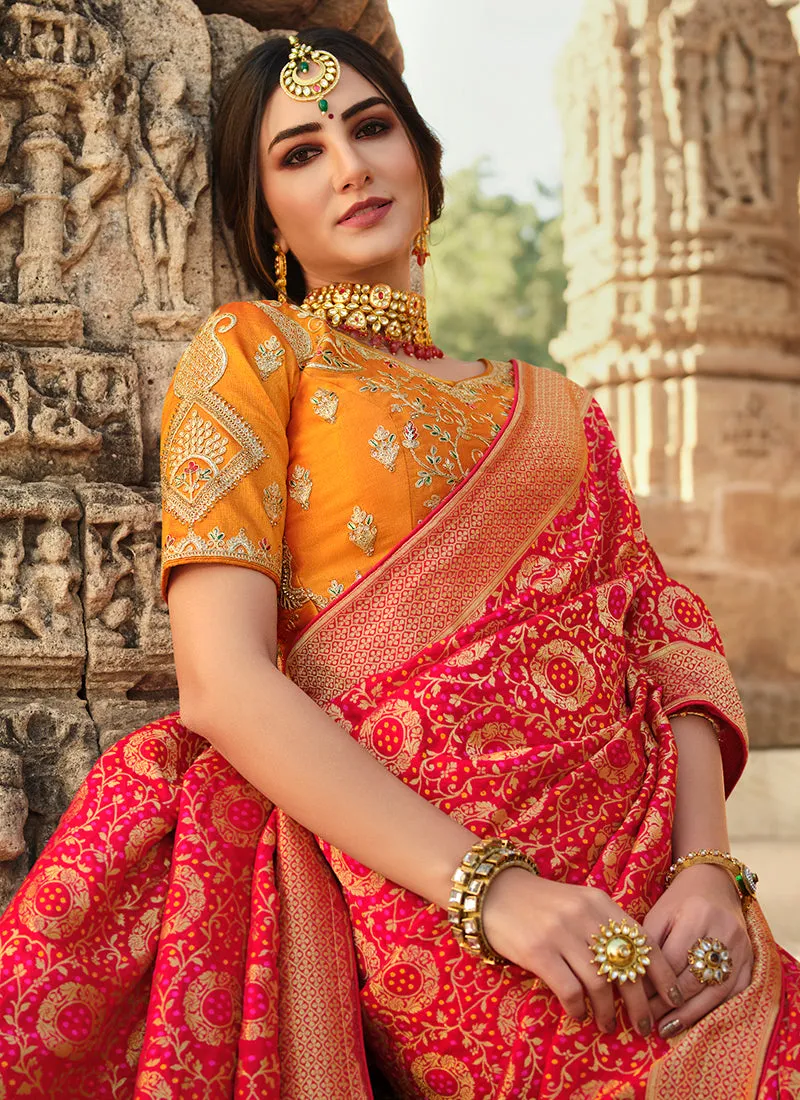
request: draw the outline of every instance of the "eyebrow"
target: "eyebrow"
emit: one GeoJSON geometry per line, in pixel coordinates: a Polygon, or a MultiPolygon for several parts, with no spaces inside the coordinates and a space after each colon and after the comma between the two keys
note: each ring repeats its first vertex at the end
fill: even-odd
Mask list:
{"type": "MultiPolygon", "coordinates": [[[[277,143],[305,133],[318,132],[322,128],[320,122],[314,122],[296,126],[280,131],[272,140],[268,148],[268,153],[277,143]]],[[[341,117],[342,121],[346,122],[355,115],[373,106],[381,104],[387,106],[391,106],[383,96],[374,95],[351,106],[342,112],[341,117]]]]}

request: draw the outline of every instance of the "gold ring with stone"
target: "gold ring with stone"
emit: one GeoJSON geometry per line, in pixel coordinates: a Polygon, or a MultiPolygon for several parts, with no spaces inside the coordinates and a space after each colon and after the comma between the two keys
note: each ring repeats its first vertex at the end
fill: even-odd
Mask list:
{"type": "Polygon", "coordinates": [[[647,938],[637,927],[610,919],[607,926],[601,924],[600,933],[593,934],[594,943],[590,945],[599,976],[605,975],[608,982],[619,981],[620,983],[637,981],[650,964],[651,946],[647,943],[647,938]]]}
{"type": "Polygon", "coordinates": [[[704,984],[721,984],[728,980],[733,970],[732,958],[729,949],[719,939],[709,938],[700,938],[692,945],[688,952],[688,959],[689,967],[697,980],[704,984]]]}

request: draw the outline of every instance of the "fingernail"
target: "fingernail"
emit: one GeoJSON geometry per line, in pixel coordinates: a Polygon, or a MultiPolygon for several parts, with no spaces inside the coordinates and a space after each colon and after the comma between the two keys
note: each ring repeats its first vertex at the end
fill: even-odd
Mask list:
{"type": "Polygon", "coordinates": [[[671,1004],[676,1007],[681,1007],[684,1003],[684,997],[678,986],[673,986],[668,993],[668,998],[671,1004]]]}
{"type": "Polygon", "coordinates": [[[680,1020],[676,1019],[666,1024],[662,1025],[659,1029],[659,1033],[662,1038],[670,1038],[683,1030],[683,1026],[680,1020]]]}
{"type": "Polygon", "coordinates": [[[638,1029],[641,1035],[646,1038],[650,1035],[652,1028],[652,1021],[648,1016],[639,1020],[638,1029]]]}

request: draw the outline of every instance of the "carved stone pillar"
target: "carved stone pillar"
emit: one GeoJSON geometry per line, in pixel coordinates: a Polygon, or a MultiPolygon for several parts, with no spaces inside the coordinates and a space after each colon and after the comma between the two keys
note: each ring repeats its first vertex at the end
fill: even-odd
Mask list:
{"type": "Polygon", "coordinates": [[[160,595],[159,429],[164,392],[181,353],[202,319],[222,302],[257,296],[240,271],[228,235],[213,223],[208,150],[211,107],[222,83],[241,55],[276,28],[331,24],[353,29],[401,62],[402,56],[385,0],[259,0],[252,7],[208,3],[203,10],[187,0],[124,0],[101,11],[88,0],[26,0],[0,6],[0,909],[13,894],[99,753],[122,735],[177,707],[168,613],[160,595]]]}
{"type": "Polygon", "coordinates": [[[705,597],[720,624],[742,690],[756,743],[800,743],[798,604],[800,571],[800,356],[798,179],[800,175],[800,57],[785,6],[762,0],[592,0],[561,63],[560,94],[567,141],[564,234],[570,275],[568,323],[555,348],[572,377],[591,388],[610,415],[654,543],[670,568],[705,597]]]}

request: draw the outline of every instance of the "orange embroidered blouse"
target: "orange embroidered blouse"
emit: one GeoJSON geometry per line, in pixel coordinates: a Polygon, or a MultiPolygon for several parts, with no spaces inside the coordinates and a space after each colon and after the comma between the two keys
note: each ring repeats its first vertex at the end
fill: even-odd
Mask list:
{"type": "Polygon", "coordinates": [[[506,420],[514,399],[512,364],[485,360],[482,375],[449,383],[376,349],[368,348],[297,307],[268,301],[240,301],[221,306],[206,319],[179,360],[163,403],[161,431],[162,546],[161,589],[166,600],[170,570],[180,562],[227,562],[260,570],[278,584],[278,648],[282,655],[305,624],[409,534],[473,467],[506,420]]]}

